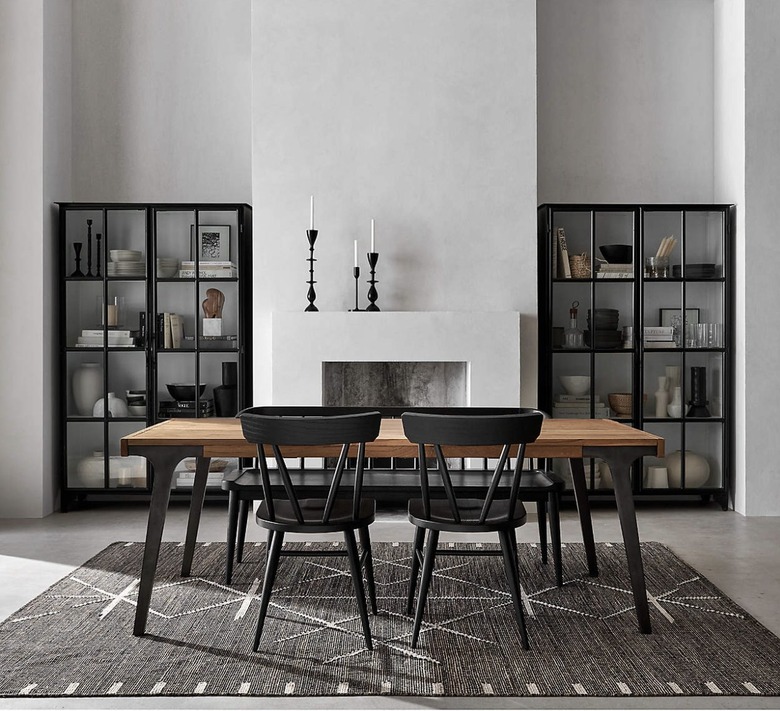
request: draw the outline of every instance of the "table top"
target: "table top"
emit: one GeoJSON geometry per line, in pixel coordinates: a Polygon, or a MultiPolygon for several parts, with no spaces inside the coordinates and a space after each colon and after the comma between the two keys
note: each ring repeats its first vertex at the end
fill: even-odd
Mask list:
{"type": "MultiPolygon", "coordinates": [[[[244,439],[239,420],[231,418],[203,418],[195,419],[173,418],[121,438],[121,455],[137,454],[140,447],[201,447],[203,457],[256,457],[256,448],[244,439]]],[[[540,436],[526,448],[526,456],[536,458],[581,458],[585,447],[632,447],[655,448],[655,454],[660,457],[664,455],[664,438],[608,419],[545,419],[540,436]]],[[[417,446],[405,439],[401,419],[383,419],[378,439],[366,444],[366,455],[372,457],[417,457],[417,446]]],[[[340,447],[282,447],[285,456],[295,457],[338,456],[340,447]]],[[[475,457],[498,456],[498,448],[445,447],[445,455],[453,457],[475,457]]]]}

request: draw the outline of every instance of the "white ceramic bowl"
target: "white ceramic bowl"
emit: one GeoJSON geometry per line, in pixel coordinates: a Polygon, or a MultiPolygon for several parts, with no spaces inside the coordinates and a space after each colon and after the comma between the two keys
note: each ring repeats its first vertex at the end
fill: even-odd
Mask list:
{"type": "Polygon", "coordinates": [[[112,262],[139,262],[142,258],[142,252],[135,250],[110,250],[109,255],[112,262]]]}
{"type": "Polygon", "coordinates": [[[559,376],[559,380],[566,391],[568,395],[579,396],[584,395],[588,393],[590,389],[590,376],[578,375],[570,375],[568,376],[559,376]]]}

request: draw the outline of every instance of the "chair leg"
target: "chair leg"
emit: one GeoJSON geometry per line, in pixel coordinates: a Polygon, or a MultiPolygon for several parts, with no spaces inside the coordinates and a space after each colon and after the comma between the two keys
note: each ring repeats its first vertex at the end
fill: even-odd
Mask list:
{"type": "Polygon", "coordinates": [[[416,609],[411,647],[416,648],[419,636],[423,614],[434,567],[436,551],[439,537],[439,532],[435,530],[429,530],[423,563],[421,580],[416,609]]]}
{"type": "Polygon", "coordinates": [[[359,528],[359,538],[363,553],[365,573],[372,613],[376,615],[377,611],[376,590],[375,585],[371,545],[368,527],[359,528]]]}
{"type": "Polygon", "coordinates": [[[238,527],[236,541],[236,562],[242,563],[246,532],[248,520],[248,513],[250,505],[250,501],[242,499],[239,504],[238,521],[238,527]]]}
{"type": "Polygon", "coordinates": [[[345,540],[351,571],[354,589],[362,624],[366,645],[369,650],[373,649],[369,624],[359,556],[353,529],[344,531],[345,540]]]}
{"type": "Polygon", "coordinates": [[[273,586],[275,579],[283,543],[284,533],[276,531],[270,531],[271,541],[268,552],[266,568],[261,597],[260,609],[254,642],[253,647],[253,651],[257,652],[259,648],[259,644],[262,633],[268,606],[273,586]]]}
{"type": "Polygon", "coordinates": [[[229,491],[229,498],[228,516],[227,533],[227,542],[225,577],[225,582],[227,585],[231,584],[235,551],[237,523],[239,516],[239,497],[237,491],[229,491]]]}
{"type": "Polygon", "coordinates": [[[539,500],[537,503],[537,512],[539,533],[539,537],[541,552],[542,563],[546,564],[548,559],[547,548],[547,503],[543,500],[539,500]]]}
{"type": "Polygon", "coordinates": [[[407,615],[411,616],[413,611],[414,594],[418,577],[420,564],[420,557],[422,554],[425,535],[425,530],[421,527],[417,527],[415,531],[415,536],[412,555],[411,567],[411,571],[409,583],[407,601],[407,615]]]}
{"type": "Polygon", "coordinates": [[[550,534],[557,587],[562,587],[563,583],[562,568],[562,555],[560,525],[560,506],[559,493],[552,490],[549,494],[549,505],[550,534]]]}
{"type": "Polygon", "coordinates": [[[518,575],[517,562],[513,558],[513,554],[510,537],[508,531],[499,531],[499,536],[504,560],[506,576],[514,606],[516,620],[521,634],[523,649],[528,650],[529,646],[527,633],[522,605],[518,575]]]}

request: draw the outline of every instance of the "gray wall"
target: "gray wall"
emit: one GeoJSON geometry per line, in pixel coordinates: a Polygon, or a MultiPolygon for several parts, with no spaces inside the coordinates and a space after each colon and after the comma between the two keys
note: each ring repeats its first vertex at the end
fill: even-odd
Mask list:
{"type": "Polygon", "coordinates": [[[206,201],[249,202],[251,198],[250,152],[250,0],[117,0],[73,0],[73,157],[74,199],[81,201],[126,201],[187,202],[206,201]]]}
{"type": "Polygon", "coordinates": [[[54,465],[53,412],[56,369],[53,332],[54,326],[52,214],[46,206],[55,194],[67,193],[71,171],[68,163],[69,129],[65,118],[67,114],[68,77],[55,69],[50,77],[62,79],[65,88],[51,86],[48,72],[62,63],[69,65],[69,1],[5,0],[0,4],[0,142],[2,149],[0,176],[0,230],[3,258],[0,262],[0,294],[5,305],[0,322],[4,338],[0,339],[0,426],[3,432],[0,442],[0,516],[38,517],[52,512],[57,487],[52,472],[54,465]],[[57,144],[54,137],[65,129],[65,142],[57,144]]]}
{"type": "Polygon", "coordinates": [[[774,445],[778,410],[780,334],[775,326],[775,312],[780,299],[780,288],[777,272],[780,256],[777,203],[780,192],[780,96],[776,71],[780,64],[780,50],[777,39],[780,29],[780,4],[772,0],[749,0],[745,5],[745,231],[744,254],[746,277],[744,281],[745,367],[745,471],[748,484],[744,512],[750,515],[780,515],[780,483],[777,451],[774,445]]]}
{"type": "Polygon", "coordinates": [[[709,202],[713,197],[713,1],[707,0],[539,0],[538,5],[538,202],[709,202]]]}

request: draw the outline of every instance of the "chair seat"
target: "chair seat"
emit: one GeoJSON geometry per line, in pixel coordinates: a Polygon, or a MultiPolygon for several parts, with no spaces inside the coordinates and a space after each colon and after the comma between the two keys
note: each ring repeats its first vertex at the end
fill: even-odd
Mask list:
{"type": "Polygon", "coordinates": [[[304,522],[299,524],[289,500],[274,500],[275,521],[270,520],[267,504],[264,500],[257,509],[256,520],[259,525],[270,530],[281,530],[290,532],[303,531],[318,533],[337,532],[365,527],[374,521],[376,508],[376,500],[368,498],[361,499],[358,519],[352,517],[352,499],[336,499],[328,524],[323,524],[322,519],[327,499],[312,498],[299,501],[304,522]]]}
{"type": "Polygon", "coordinates": [[[452,515],[449,502],[444,499],[432,499],[430,516],[425,516],[422,499],[410,499],[408,509],[409,520],[416,526],[441,531],[461,532],[467,528],[472,532],[491,532],[519,527],[525,523],[527,514],[522,502],[518,501],[511,516],[508,516],[509,501],[505,499],[494,500],[484,523],[478,523],[483,504],[481,499],[460,499],[457,504],[461,519],[457,524],[452,515]]]}

